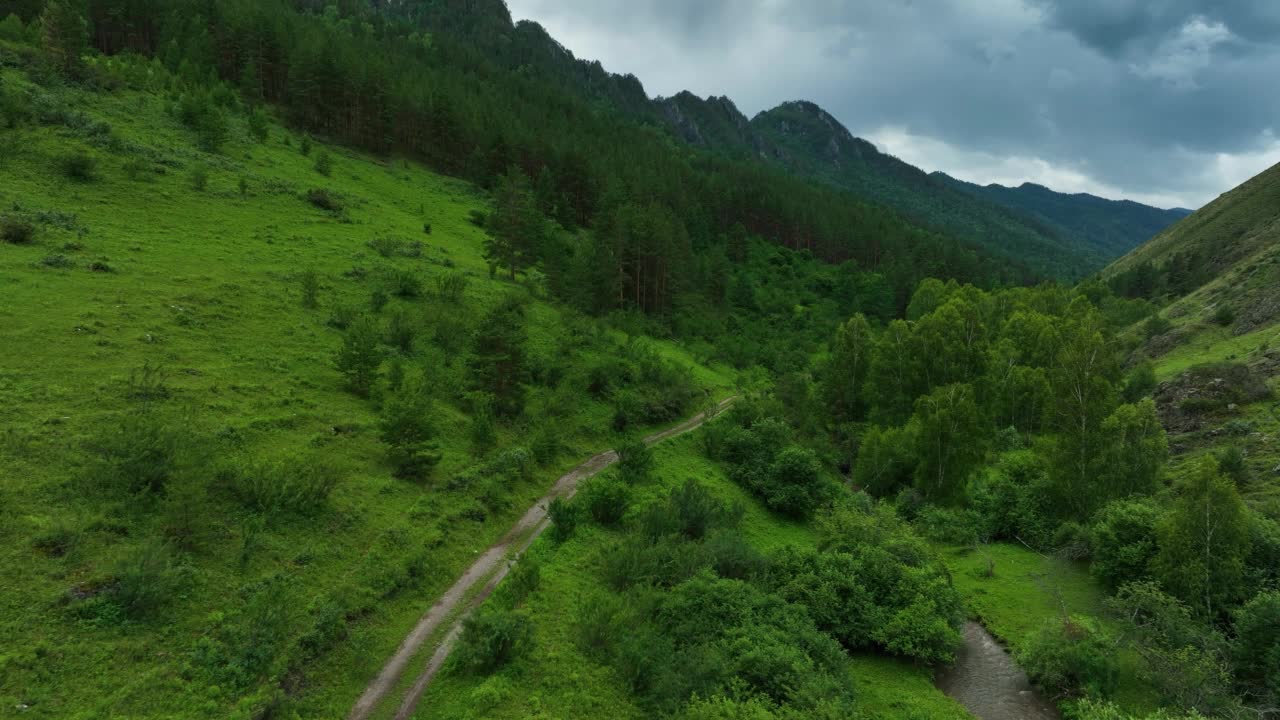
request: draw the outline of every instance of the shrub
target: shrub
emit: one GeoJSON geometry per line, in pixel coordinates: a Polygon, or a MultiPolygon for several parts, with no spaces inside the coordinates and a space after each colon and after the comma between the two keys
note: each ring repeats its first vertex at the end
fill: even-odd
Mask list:
{"type": "Polygon", "coordinates": [[[1232,445],[1218,451],[1215,455],[1220,472],[1238,485],[1243,485],[1249,481],[1249,470],[1244,452],[1240,447],[1232,445]]]}
{"type": "Polygon", "coordinates": [[[1018,654],[1018,661],[1036,685],[1052,697],[1077,696],[1106,697],[1116,688],[1117,672],[1114,647],[1102,633],[1074,619],[1065,620],[1054,619],[1032,635],[1018,654]]]}
{"type": "Polygon", "coordinates": [[[627,484],[634,485],[646,482],[650,479],[655,464],[652,452],[648,445],[641,439],[637,437],[629,437],[619,443],[616,451],[619,457],[617,465],[620,479],[627,484]]]}
{"type": "Polygon", "coordinates": [[[793,446],[780,452],[769,468],[766,480],[756,488],[770,509],[792,517],[803,518],[810,515],[833,495],[835,488],[822,471],[815,453],[807,449],[793,446]]]}
{"type": "Polygon", "coordinates": [[[476,403],[468,426],[468,437],[472,452],[477,455],[482,455],[492,449],[497,444],[497,432],[493,413],[491,407],[491,402],[476,403]]]}
{"type": "Polygon", "coordinates": [[[1222,326],[1229,326],[1235,322],[1235,311],[1230,305],[1223,303],[1218,305],[1213,314],[1212,319],[1215,324],[1222,326]]]}
{"type": "Polygon", "coordinates": [[[57,269],[69,269],[75,267],[75,262],[70,258],[61,254],[47,255],[39,261],[38,265],[42,267],[57,269]]]}
{"type": "Polygon", "coordinates": [[[1157,383],[1153,364],[1148,360],[1144,360],[1132,369],[1126,378],[1122,396],[1126,403],[1135,403],[1147,396],[1156,388],[1157,383]]]}
{"type": "Polygon", "coordinates": [[[362,315],[351,322],[343,338],[343,343],[336,356],[336,366],[346,379],[348,388],[361,397],[366,397],[372,389],[382,360],[382,353],[379,344],[382,334],[377,322],[367,315],[362,315]]]}
{"type": "Polygon", "coordinates": [[[168,547],[157,541],[151,541],[134,550],[117,564],[113,573],[114,581],[108,594],[109,602],[117,606],[125,617],[132,620],[141,620],[153,614],[176,594],[183,583],[184,575],[174,563],[168,547]]]}
{"type": "Polygon", "coordinates": [[[441,301],[454,304],[462,303],[469,281],[465,275],[459,272],[449,272],[435,277],[435,283],[436,295],[441,301]]]}
{"type": "Polygon", "coordinates": [[[306,200],[312,205],[322,210],[333,213],[338,213],[342,211],[344,206],[340,199],[336,195],[330,191],[325,189],[314,188],[307,191],[306,196],[306,200]]]}
{"type": "Polygon", "coordinates": [[[320,287],[320,282],[318,273],[313,269],[308,269],[302,273],[299,280],[302,306],[308,309],[315,309],[318,305],[318,298],[320,287]]]}
{"type": "Polygon", "coordinates": [[[194,445],[192,435],[181,423],[147,404],[121,415],[93,445],[99,458],[95,468],[98,481],[107,488],[126,493],[162,493],[170,482],[189,470],[194,445]]]}
{"type": "Polygon", "coordinates": [[[429,223],[424,223],[423,230],[424,234],[428,235],[432,235],[432,225],[429,223]]]}
{"type": "Polygon", "coordinates": [[[513,609],[521,605],[539,587],[541,578],[541,566],[537,560],[526,555],[517,560],[501,587],[502,598],[507,606],[513,609]]]}
{"type": "Polygon", "coordinates": [[[206,152],[213,153],[218,152],[226,141],[229,133],[228,124],[224,114],[217,106],[210,105],[198,117],[193,127],[197,135],[197,141],[200,148],[206,152]]]}
{"type": "Polygon", "coordinates": [[[322,175],[328,177],[332,175],[333,167],[333,162],[329,154],[325,151],[321,151],[317,156],[315,160],[314,167],[317,172],[322,175]]]}
{"type": "Polygon", "coordinates": [[[391,298],[383,288],[375,288],[370,295],[370,308],[373,313],[380,313],[385,307],[391,298]]]}
{"type": "Polygon", "coordinates": [[[358,309],[348,306],[337,306],[331,311],[330,316],[326,322],[328,326],[338,330],[346,330],[362,316],[358,309]]]}
{"type": "Polygon", "coordinates": [[[488,674],[502,667],[526,652],[532,644],[532,622],[524,615],[515,611],[499,610],[489,610],[480,612],[464,621],[462,634],[454,654],[454,660],[459,668],[475,673],[488,674]]]}
{"type": "Polygon", "coordinates": [[[400,391],[395,393],[384,403],[380,424],[380,437],[389,447],[389,458],[395,468],[395,476],[405,479],[424,479],[438,463],[442,456],[435,438],[436,432],[432,421],[433,411],[432,403],[420,382],[406,382],[400,391]]]}
{"type": "Polygon", "coordinates": [[[1145,321],[1143,328],[1143,332],[1146,338],[1151,339],[1167,332],[1173,328],[1171,321],[1159,315],[1153,315],[1145,321]]]}
{"type": "Polygon", "coordinates": [[[94,180],[97,175],[97,158],[83,151],[75,151],[61,157],[59,163],[62,173],[69,179],[80,182],[86,182],[94,180]]]}
{"type": "Polygon", "coordinates": [[[123,170],[127,178],[132,181],[143,181],[150,180],[153,172],[152,165],[142,158],[132,158],[123,164],[123,170]]]}
{"type": "Polygon", "coordinates": [[[36,233],[36,226],[31,222],[23,218],[5,215],[0,217],[0,239],[7,243],[18,245],[30,244],[34,241],[36,233]]]}
{"type": "Polygon", "coordinates": [[[958,546],[969,546],[986,540],[983,524],[979,515],[971,510],[927,506],[919,513],[918,522],[924,536],[934,542],[958,546]]]}
{"type": "Polygon", "coordinates": [[[311,152],[313,144],[309,135],[305,134],[301,138],[299,146],[301,154],[305,156],[309,156],[311,152]]]}
{"type": "Polygon", "coordinates": [[[411,270],[393,270],[388,277],[389,288],[392,295],[405,299],[415,299],[422,296],[422,282],[420,277],[411,270]]]}
{"type": "Polygon", "coordinates": [[[1090,568],[1093,575],[1107,587],[1114,590],[1124,583],[1147,578],[1150,573],[1149,566],[1156,553],[1155,536],[1162,514],[1157,506],[1146,500],[1121,500],[1107,504],[1096,515],[1090,534],[1092,561],[1090,568]]]}
{"type": "Polygon", "coordinates": [[[600,476],[590,480],[582,494],[582,500],[593,520],[605,526],[614,526],[622,520],[630,501],[630,489],[626,484],[610,476],[600,476]]]}
{"type": "Polygon", "coordinates": [[[294,514],[299,515],[313,515],[323,509],[341,477],[340,469],[327,459],[312,456],[286,455],[274,459],[242,461],[233,467],[222,471],[221,479],[228,484],[231,491],[246,508],[268,515],[294,514]]]}
{"type": "Polygon", "coordinates": [[[480,210],[471,210],[468,216],[468,221],[474,226],[482,229],[486,227],[488,222],[488,215],[484,212],[480,210]]]}
{"type": "Polygon", "coordinates": [[[393,313],[388,322],[386,336],[386,343],[405,355],[411,355],[414,350],[414,345],[419,329],[419,323],[414,315],[404,310],[400,310],[393,313]]]}
{"type": "Polygon", "coordinates": [[[247,115],[247,125],[250,135],[260,143],[264,142],[268,139],[269,133],[269,122],[265,112],[260,108],[255,108],[247,115]]]}
{"type": "Polygon", "coordinates": [[[1237,640],[1234,650],[1234,660],[1238,676],[1255,687],[1270,693],[1273,698],[1280,698],[1280,592],[1273,591],[1260,593],[1234,613],[1237,640]]]}
{"type": "Polygon", "coordinates": [[[553,541],[560,543],[565,542],[573,536],[584,515],[582,505],[557,497],[551,503],[548,509],[548,516],[550,520],[550,534],[553,541]]]}
{"type": "Polygon", "coordinates": [[[209,175],[207,167],[203,165],[195,165],[191,170],[189,176],[189,181],[192,188],[198,192],[204,191],[208,186],[209,175]]]}
{"type": "Polygon", "coordinates": [[[641,516],[641,530],[651,541],[669,535],[679,535],[692,540],[701,539],[714,529],[735,526],[742,516],[742,508],[729,506],[717,499],[706,487],[692,479],[672,489],[666,499],[647,506],[641,516]]]}

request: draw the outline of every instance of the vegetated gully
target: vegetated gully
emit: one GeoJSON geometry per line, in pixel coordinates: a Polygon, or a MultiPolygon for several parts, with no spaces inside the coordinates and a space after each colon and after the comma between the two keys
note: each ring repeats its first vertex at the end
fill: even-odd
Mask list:
{"type": "MultiPolygon", "coordinates": [[[[412,716],[423,693],[443,665],[461,633],[463,622],[493,591],[509,571],[512,563],[548,526],[548,508],[554,499],[572,497],[581,481],[597,474],[618,461],[618,454],[611,450],[592,457],[559,479],[548,493],[534,504],[500,540],[485,551],[423,616],[356,702],[347,716],[347,720],[368,720],[377,708],[395,689],[402,675],[424,644],[442,628],[448,628],[416,681],[403,697],[394,716],[398,720],[406,720],[412,716]],[[482,583],[479,592],[473,591],[482,583]]],[[[653,445],[693,430],[733,403],[736,398],[730,397],[718,403],[715,408],[697,414],[678,425],[645,438],[646,444],[653,445]]]]}

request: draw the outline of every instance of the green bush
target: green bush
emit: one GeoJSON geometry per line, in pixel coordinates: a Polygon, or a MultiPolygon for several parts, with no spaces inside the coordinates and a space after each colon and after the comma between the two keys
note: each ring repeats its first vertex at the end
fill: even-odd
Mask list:
{"type": "Polygon", "coordinates": [[[565,542],[573,536],[585,515],[583,508],[580,504],[557,497],[551,503],[548,509],[548,515],[550,522],[549,532],[553,541],[559,543],[565,542]]]}
{"type": "Polygon", "coordinates": [[[1054,619],[1034,633],[1018,654],[1018,661],[1034,683],[1052,697],[1084,696],[1106,698],[1115,690],[1118,676],[1115,650],[1112,642],[1098,630],[1075,619],[1068,620],[1054,619]]]}
{"type": "Polygon", "coordinates": [[[504,603],[507,607],[514,609],[523,604],[532,593],[539,588],[541,580],[541,565],[536,559],[526,555],[519,559],[501,585],[501,596],[504,603]]]}
{"type": "Polygon", "coordinates": [[[582,491],[582,502],[593,519],[600,524],[609,527],[617,525],[622,519],[630,503],[631,493],[627,485],[611,476],[606,475],[593,478],[582,491]]]}
{"type": "Polygon", "coordinates": [[[1215,324],[1222,326],[1229,326],[1235,322],[1235,310],[1227,303],[1223,303],[1218,305],[1213,314],[1212,319],[1215,324]]]}
{"type": "Polygon", "coordinates": [[[266,142],[269,135],[269,120],[265,112],[260,108],[255,108],[247,115],[247,126],[250,135],[260,143],[266,142]]]}
{"type": "Polygon", "coordinates": [[[1269,695],[1274,699],[1280,699],[1280,591],[1261,592],[1234,613],[1236,640],[1234,651],[1234,660],[1237,676],[1255,688],[1269,695]]]}
{"type": "Polygon", "coordinates": [[[486,610],[464,620],[462,635],[453,654],[455,665],[464,670],[481,674],[489,674],[511,662],[527,652],[532,644],[533,636],[532,624],[528,617],[518,612],[503,610],[486,610]]]}
{"type": "Polygon", "coordinates": [[[343,210],[344,206],[342,202],[335,193],[325,189],[314,188],[307,191],[305,198],[311,205],[322,210],[333,213],[339,213],[343,210]]]}
{"type": "Polygon", "coordinates": [[[395,469],[396,476],[405,479],[421,480],[426,478],[442,458],[433,421],[434,411],[432,402],[420,382],[406,382],[399,392],[395,392],[384,402],[380,423],[380,439],[389,446],[388,456],[395,469]]]}
{"type": "Polygon", "coordinates": [[[1114,590],[1125,583],[1150,577],[1150,565],[1157,551],[1155,537],[1162,515],[1161,510],[1149,500],[1119,500],[1106,505],[1096,515],[1090,534],[1092,561],[1090,568],[1093,575],[1109,589],[1114,590]]]}
{"type": "Polygon", "coordinates": [[[1148,360],[1144,360],[1134,367],[1127,375],[1122,393],[1122,397],[1126,403],[1135,403],[1145,397],[1149,396],[1156,387],[1157,382],[1153,364],[1148,360]]]}
{"type": "Polygon", "coordinates": [[[23,218],[5,215],[0,217],[0,239],[7,243],[18,245],[24,245],[34,242],[36,234],[36,226],[31,222],[23,218]]]}
{"type": "Polygon", "coordinates": [[[443,302],[457,304],[463,301],[469,281],[465,275],[459,272],[448,272],[435,277],[436,296],[443,302]]]}
{"type": "Polygon", "coordinates": [[[753,489],[762,496],[767,506],[774,511],[796,518],[806,518],[831,498],[836,490],[834,483],[823,473],[815,452],[793,445],[779,453],[770,466],[765,480],[753,489]]]}
{"type": "Polygon", "coordinates": [[[652,451],[643,440],[637,437],[629,437],[619,443],[616,450],[619,457],[617,464],[619,476],[622,481],[630,485],[637,485],[647,482],[651,477],[655,463],[653,457],[652,451]]]}
{"type": "Polygon", "coordinates": [[[134,550],[117,564],[113,572],[114,581],[108,594],[109,601],[118,607],[123,616],[131,620],[142,620],[151,616],[174,597],[180,590],[185,581],[185,574],[173,561],[171,552],[165,545],[153,540],[134,550]]]}
{"type": "Polygon", "coordinates": [[[325,151],[321,151],[316,157],[314,167],[317,172],[322,175],[328,177],[332,175],[333,167],[333,161],[329,154],[325,151]]]}
{"type": "Polygon", "coordinates": [[[308,269],[303,272],[299,279],[302,307],[309,309],[315,309],[318,305],[318,299],[320,288],[320,281],[318,273],[313,269],[308,269]]]}
{"type": "Polygon", "coordinates": [[[392,295],[405,299],[415,299],[421,297],[423,292],[422,280],[416,273],[410,270],[392,270],[388,276],[388,286],[392,295]]]}
{"type": "Polygon", "coordinates": [[[184,422],[165,413],[147,403],[116,418],[93,444],[98,459],[93,469],[100,484],[108,489],[128,494],[161,494],[169,484],[182,475],[192,472],[196,462],[195,454],[196,442],[184,422]]]}
{"type": "Polygon", "coordinates": [[[329,497],[341,479],[341,471],[330,459],[304,455],[286,455],[281,457],[263,460],[243,460],[221,472],[220,477],[237,499],[248,509],[268,515],[291,514],[306,516],[316,514],[326,507],[329,497]]]}
{"type": "Polygon", "coordinates": [[[386,335],[386,343],[405,356],[412,355],[414,351],[414,345],[419,331],[420,323],[415,315],[402,309],[392,313],[388,321],[386,335]]]}
{"type": "Polygon", "coordinates": [[[716,498],[706,487],[695,480],[689,479],[684,483],[672,489],[665,500],[654,502],[645,508],[640,517],[640,528],[645,537],[652,540],[671,535],[678,535],[691,540],[700,540],[714,529],[735,527],[744,513],[741,507],[730,506],[716,498]]]}
{"type": "Polygon", "coordinates": [[[83,151],[74,151],[62,156],[58,163],[63,175],[69,179],[80,182],[88,182],[96,179],[98,162],[95,157],[83,151]]]}
{"type": "Polygon", "coordinates": [[[1220,472],[1235,482],[1238,486],[1242,486],[1249,481],[1249,470],[1244,452],[1240,447],[1233,445],[1218,451],[1215,455],[1220,472]]]}
{"type": "Polygon", "coordinates": [[[342,345],[336,356],[335,364],[345,378],[349,389],[360,397],[367,397],[372,389],[382,361],[382,351],[380,345],[382,333],[377,321],[366,315],[361,315],[351,321],[344,335],[342,345]]]}

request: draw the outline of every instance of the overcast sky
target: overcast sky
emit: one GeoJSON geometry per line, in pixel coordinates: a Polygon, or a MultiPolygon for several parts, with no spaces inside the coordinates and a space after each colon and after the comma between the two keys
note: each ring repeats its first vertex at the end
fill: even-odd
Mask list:
{"type": "Polygon", "coordinates": [[[537,20],[579,57],[600,60],[610,71],[637,74],[651,95],[670,95],[686,88],[700,95],[729,95],[748,116],[787,100],[808,99],[821,104],[857,134],[913,164],[975,182],[1014,185],[1030,180],[1064,192],[1087,192],[1164,206],[1198,207],[1280,160],[1280,0],[507,0],[514,18],[537,20]]]}

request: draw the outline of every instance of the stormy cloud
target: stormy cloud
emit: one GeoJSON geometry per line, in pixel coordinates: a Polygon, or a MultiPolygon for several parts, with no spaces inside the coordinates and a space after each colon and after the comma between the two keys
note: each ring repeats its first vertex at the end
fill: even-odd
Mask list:
{"type": "Polygon", "coordinates": [[[652,95],[668,95],[687,89],[702,95],[728,95],[749,115],[790,99],[811,99],[828,109],[854,132],[926,170],[941,170],[973,182],[1038,182],[1060,190],[1130,198],[1158,205],[1196,207],[1280,160],[1280,94],[1273,90],[1280,75],[1280,4],[1267,0],[878,0],[508,0],[514,17],[539,22],[578,56],[602,61],[609,70],[637,74],[652,95]]]}

